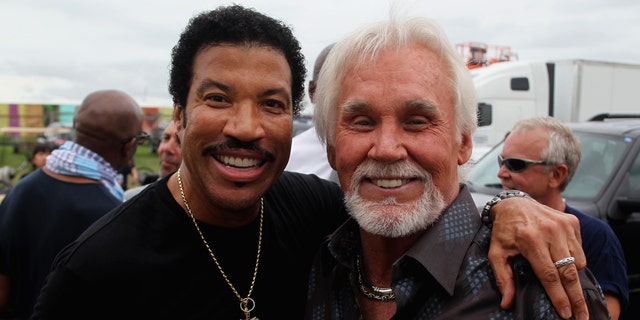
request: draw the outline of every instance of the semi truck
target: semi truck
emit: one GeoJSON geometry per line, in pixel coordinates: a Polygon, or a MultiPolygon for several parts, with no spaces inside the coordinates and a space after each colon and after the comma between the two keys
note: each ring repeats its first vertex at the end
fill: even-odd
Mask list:
{"type": "Polygon", "coordinates": [[[549,61],[511,61],[492,64],[486,67],[470,70],[472,75],[478,98],[478,128],[473,138],[474,146],[473,160],[477,160],[493,146],[501,141],[517,120],[535,116],[552,116],[566,122],[584,121],[609,115],[621,116],[640,113],[640,104],[637,100],[640,92],[640,65],[634,64],[576,59],[549,61]]]}

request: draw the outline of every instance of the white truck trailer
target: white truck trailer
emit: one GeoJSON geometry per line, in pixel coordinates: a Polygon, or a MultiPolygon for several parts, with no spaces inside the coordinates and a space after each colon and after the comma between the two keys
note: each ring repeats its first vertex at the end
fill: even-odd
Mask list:
{"type": "Polygon", "coordinates": [[[475,150],[471,160],[476,160],[489,149],[503,139],[506,134],[517,120],[528,117],[549,115],[564,121],[585,121],[604,114],[640,114],[640,65],[587,60],[558,60],[556,61],[513,61],[497,63],[481,68],[471,70],[478,98],[478,129],[473,138],[475,150]]]}

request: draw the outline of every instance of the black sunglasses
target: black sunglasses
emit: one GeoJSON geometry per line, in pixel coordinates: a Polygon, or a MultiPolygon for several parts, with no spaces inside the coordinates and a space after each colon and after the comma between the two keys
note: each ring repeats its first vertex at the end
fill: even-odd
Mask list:
{"type": "Polygon", "coordinates": [[[554,164],[544,161],[540,161],[527,159],[517,158],[504,158],[500,155],[498,155],[498,163],[500,168],[504,164],[509,171],[516,173],[524,171],[529,165],[539,164],[540,165],[552,165],[554,164]]]}
{"type": "Polygon", "coordinates": [[[148,133],[144,132],[143,132],[139,135],[133,136],[126,138],[121,141],[124,145],[133,139],[135,139],[138,145],[141,145],[150,138],[150,135],[148,133]]]}

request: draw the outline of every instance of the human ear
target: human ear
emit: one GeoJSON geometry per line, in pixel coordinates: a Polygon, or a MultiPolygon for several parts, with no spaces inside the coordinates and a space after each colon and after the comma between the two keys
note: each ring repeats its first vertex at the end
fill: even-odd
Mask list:
{"type": "Polygon", "coordinates": [[[557,188],[566,178],[568,174],[568,168],[566,164],[562,164],[558,165],[554,165],[556,166],[550,171],[550,182],[549,180],[550,187],[557,188]]]}
{"type": "Polygon", "coordinates": [[[461,135],[461,141],[459,145],[458,154],[458,165],[460,165],[464,164],[470,159],[472,152],[473,145],[472,144],[472,137],[470,133],[466,132],[461,135]]]}

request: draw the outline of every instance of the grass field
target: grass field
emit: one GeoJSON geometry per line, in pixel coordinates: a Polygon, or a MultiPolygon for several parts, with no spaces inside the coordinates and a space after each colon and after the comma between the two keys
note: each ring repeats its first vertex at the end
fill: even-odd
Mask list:
{"type": "MultiPolygon", "coordinates": [[[[0,145],[0,168],[6,166],[7,166],[16,170],[11,183],[15,184],[20,177],[31,169],[30,165],[27,161],[28,156],[30,155],[30,151],[26,150],[15,153],[13,145],[0,145]]],[[[152,172],[157,173],[159,169],[159,162],[157,153],[152,153],[148,144],[148,141],[146,143],[138,147],[134,160],[137,168],[144,170],[148,170],[152,172]]]]}

